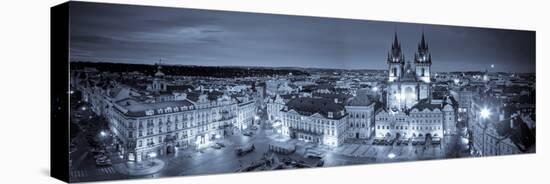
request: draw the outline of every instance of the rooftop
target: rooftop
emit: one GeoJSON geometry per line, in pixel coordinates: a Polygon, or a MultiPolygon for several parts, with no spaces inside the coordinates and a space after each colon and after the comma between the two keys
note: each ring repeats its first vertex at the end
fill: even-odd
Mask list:
{"type": "Polygon", "coordinates": [[[150,115],[155,115],[167,113],[170,113],[174,111],[179,111],[183,108],[180,107],[185,107],[184,109],[194,105],[193,103],[188,100],[171,101],[152,103],[146,103],[140,102],[130,99],[125,99],[117,102],[117,104],[128,111],[124,114],[128,116],[137,117],[145,116],[150,115]],[[176,109],[178,110],[173,110],[176,109]]]}
{"type": "Polygon", "coordinates": [[[309,116],[314,115],[312,114],[318,113],[326,118],[333,119],[340,119],[346,115],[344,105],[335,103],[332,99],[318,98],[304,97],[296,98],[291,100],[287,103],[288,111],[293,110],[297,112],[302,115],[309,116]],[[332,118],[328,117],[329,112],[332,113],[332,118]]]}

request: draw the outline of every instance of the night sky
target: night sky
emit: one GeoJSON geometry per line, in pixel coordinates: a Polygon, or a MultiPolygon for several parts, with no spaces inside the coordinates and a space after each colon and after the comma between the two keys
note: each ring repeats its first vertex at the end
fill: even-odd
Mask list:
{"type": "Polygon", "coordinates": [[[286,67],[290,66],[328,68],[357,69],[387,69],[386,58],[396,31],[407,61],[412,61],[423,30],[432,54],[432,67],[434,71],[482,71],[494,64],[494,71],[517,72],[535,72],[535,32],[524,31],[488,29],[371,21],[243,13],[172,8],[167,8],[71,2],[70,53],[71,61],[115,62],[149,64],[155,64],[161,57],[163,64],[222,66],[265,66],[286,67]]]}

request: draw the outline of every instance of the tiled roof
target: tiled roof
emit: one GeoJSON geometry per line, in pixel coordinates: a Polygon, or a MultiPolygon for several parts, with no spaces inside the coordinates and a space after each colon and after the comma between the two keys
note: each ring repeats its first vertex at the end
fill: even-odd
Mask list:
{"type": "Polygon", "coordinates": [[[527,125],[520,116],[516,116],[511,118],[496,122],[492,124],[499,135],[504,139],[509,138],[518,148],[520,150],[524,152],[528,150],[532,146],[535,144],[535,137],[534,130],[529,129],[527,125]],[[512,119],[513,123],[511,123],[512,119]],[[512,125],[513,124],[513,129],[512,125]]]}
{"type": "Polygon", "coordinates": [[[423,99],[421,100],[410,109],[415,109],[415,108],[421,111],[427,108],[427,109],[432,110],[436,109],[440,109],[442,108],[441,104],[432,104],[429,99],[423,99]]]}
{"type": "Polygon", "coordinates": [[[127,110],[129,110],[125,113],[125,115],[135,117],[139,117],[146,116],[146,111],[152,110],[153,111],[153,115],[164,114],[166,113],[159,113],[158,110],[163,108],[163,111],[169,107],[172,108],[188,107],[194,105],[189,100],[171,101],[152,103],[143,103],[131,100],[123,100],[118,102],[117,103],[117,104],[123,107],[127,110]]]}
{"type": "Polygon", "coordinates": [[[346,115],[344,106],[341,104],[334,103],[334,101],[330,99],[320,98],[302,97],[300,98],[296,98],[291,100],[287,103],[288,111],[293,110],[297,112],[302,115],[309,116],[318,113],[325,117],[329,119],[328,114],[330,111],[333,115],[332,119],[340,119],[346,115]],[[343,114],[340,112],[344,112],[343,114]]]}
{"type": "Polygon", "coordinates": [[[371,100],[368,94],[368,89],[360,89],[362,90],[358,90],[356,96],[351,99],[348,103],[347,105],[350,106],[368,106],[375,102],[371,100]]]}

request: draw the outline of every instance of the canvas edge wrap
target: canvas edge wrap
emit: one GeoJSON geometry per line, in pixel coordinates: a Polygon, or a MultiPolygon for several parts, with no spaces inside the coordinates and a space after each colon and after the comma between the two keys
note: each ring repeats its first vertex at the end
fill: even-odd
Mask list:
{"type": "Polygon", "coordinates": [[[69,96],[68,92],[69,84],[69,23],[69,2],[67,2],[50,8],[50,14],[50,83],[51,102],[50,115],[50,169],[50,176],[65,182],[69,182],[69,154],[68,150],[69,144],[69,96]]]}

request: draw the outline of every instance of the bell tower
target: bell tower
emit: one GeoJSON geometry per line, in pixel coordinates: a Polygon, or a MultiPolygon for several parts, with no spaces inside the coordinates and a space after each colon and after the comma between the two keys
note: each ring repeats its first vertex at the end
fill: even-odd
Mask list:
{"type": "Polygon", "coordinates": [[[388,81],[392,82],[397,80],[402,76],[405,62],[404,54],[403,54],[400,43],[399,42],[397,37],[397,33],[395,32],[394,36],[394,40],[392,44],[391,49],[388,54],[387,60],[389,68],[388,72],[389,76],[388,81]]]}
{"type": "Polygon", "coordinates": [[[157,64],[157,71],[154,75],[152,86],[152,90],[156,92],[165,91],[167,90],[167,83],[165,79],[164,78],[165,74],[162,71],[162,66],[161,61],[160,59],[159,64],[157,64]]]}
{"type": "Polygon", "coordinates": [[[431,54],[429,50],[428,45],[425,40],[424,32],[423,31],[421,40],[418,46],[418,50],[414,57],[416,75],[419,80],[424,82],[426,83],[430,83],[431,67],[431,54]]]}

